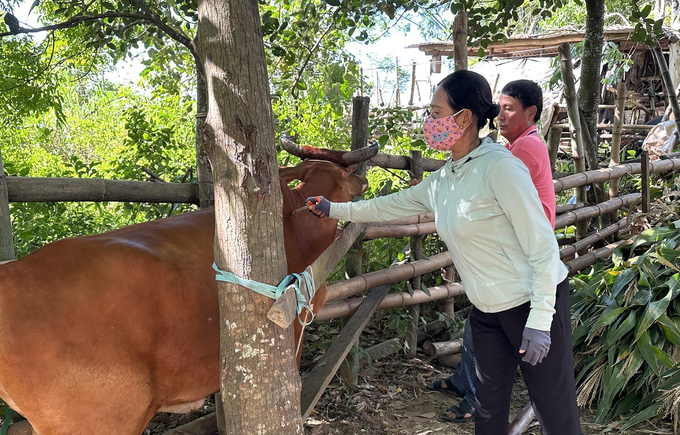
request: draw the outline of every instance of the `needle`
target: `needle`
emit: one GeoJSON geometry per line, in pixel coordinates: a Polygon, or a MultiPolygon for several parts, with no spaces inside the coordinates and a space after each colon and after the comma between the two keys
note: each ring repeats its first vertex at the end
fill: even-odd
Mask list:
{"type": "Polygon", "coordinates": [[[305,206],[299,208],[295,210],[290,214],[293,215],[299,212],[304,211],[309,209],[309,206],[305,205],[305,206]]]}

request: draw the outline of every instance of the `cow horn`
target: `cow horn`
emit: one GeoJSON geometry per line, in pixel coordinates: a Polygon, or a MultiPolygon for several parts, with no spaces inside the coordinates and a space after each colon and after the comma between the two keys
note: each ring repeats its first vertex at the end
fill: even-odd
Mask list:
{"type": "Polygon", "coordinates": [[[281,147],[286,151],[291,154],[301,158],[306,158],[304,151],[301,146],[295,143],[292,136],[288,136],[280,135],[280,141],[281,147]]]}
{"type": "Polygon", "coordinates": [[[379,145],[377,141],[373,140],[371,145],[355,150],[347,152],[343,155],[343,160],[348,166],[369,160],[377,154],[379,149],[379,145]]]}
{"type": "Polygon", "coordinates": [[[291,154],[304,159],[313,159],[329,161],[345,167],[370,159],[377,154],[379,146],[375,140],[372,145],[356,150],[347,152],[307,146],[302,146],[295,143],[291,137],[281,135],[280,142],[282,148],[291,154]]]}

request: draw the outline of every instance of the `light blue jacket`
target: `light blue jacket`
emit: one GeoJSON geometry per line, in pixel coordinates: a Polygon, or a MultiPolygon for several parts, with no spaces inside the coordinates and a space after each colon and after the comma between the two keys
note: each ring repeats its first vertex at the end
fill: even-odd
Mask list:
{"type": "Polygon", "coordinates": [[[526,166],[501,145],[484,138],[479,146],[463,158],[455,162],[448,160],[445,165],[414,187],[386,196],[358,202],[331,203],[330,216],[337,219],[360,222],[384,221],[427,212],[434,213],[437,232],[446,245],[460,275],[463,287],[470,301],[481,311],[491,313],[505,311],[530,301],[531,310],[525,326],[544,331],[550,330],[554,310],[556,286],[567,277],[568,271],[559,258],[559,251],[552,227],[546,217],[526,166]]]}

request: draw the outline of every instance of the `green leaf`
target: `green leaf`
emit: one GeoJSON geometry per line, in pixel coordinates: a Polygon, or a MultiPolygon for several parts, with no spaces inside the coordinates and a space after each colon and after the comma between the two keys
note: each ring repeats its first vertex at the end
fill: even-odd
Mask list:
{"type": "Polygon", "coordinates": [[[640,353],[649,367],[651,367],[656,373],[658,376],[660,373],[656,355],[654,350],[649,335],[646,330],[640,337],[637,341],[637,346],[636,348],[640,353]]]}
{"type": "Polygon", "coordinates": [[[593,332],[601,327],[610,325],[617,319],[619,315],[629,309],[628,307],[621,307],[613,309],[608,311],[606,310],[599,318],[592,327],[591,330],[593,332]]]}
{"type": "Polygon", "coordinates": [[[620,291],[628,285],[638,273],[637,269],[632,267],[626,269],[619,274],[616,278],[614,284],[612,288],[612,293],[613,297],[616,297],[620,291]]]}
{"type": "Polygon", "coordinates": [[[668,369],[672,368],[675,364],[675,361],[665,352],[661,349],[655,346],[652,346],[654,352],[659,361],[668,369]]]}
{"type": "Polygon", "coordinates": [[[659,403],[655,403],[650,406],[639,412],[629,419],[625,421],[625,424],[621,428],[622,432],[641,422],[652,419],[654,417],[658,414],[661,404],[659,403]]]}
{"type": "Polygon", "coordinates": [[[648,17],[652,9],[652,5],[651,4],[647,4],[640,12],[641,17],[644,18],[648,17]]]}
{"type": "Polygon", "coordinates": [[[663,299],[650,303],[647,307],[640,322],[637,325],[635,333],[635,341],[637,341],[647,330],[667,309],[670,303],[673,291],[670,289],[663,299]]]}
{"type": "Polygon", "coordinates": [[[431,296],[430,290],[429,289],[425,284],[421,282],[421,289],[427,296],[431,296]]]}
{"type": "Polygon", "coordinates": [[[634,328],[636,319],[636,315],[635,311],[631,310],[625,320],[618,326],[610,336],[608,336],[606,341],[609,346],[614,346],[617,341],[634,328]]]}
{"type": "Polygon", "coordinates": [[[669,341],[677,346],[680,346],[680,329],[664,312],[657,321],[662,327],[664,334],[669,341]]]}

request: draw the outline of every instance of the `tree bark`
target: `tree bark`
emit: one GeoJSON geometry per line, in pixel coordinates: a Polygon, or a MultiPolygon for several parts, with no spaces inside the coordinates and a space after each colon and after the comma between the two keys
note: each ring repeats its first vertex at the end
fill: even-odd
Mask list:
{"type": "MultiPolygon", "coordinates": [[[[599,142],[597,131],[598,108],[600,97],[601,78],[600,73],[602,57],[602,49],[604,42],[604,17],[605,11],[604,0],[586,0],[586,10],[587,16],[583,47],[583,51],[580,82],[578,96],[579,107],[585,121],[582,126],[586,161],[590,170],[594,170],[599,168],[598,150],[599,142]]],[[[593,187],[597,203],[605,199],[604,185],[596,182],[593,187]]]]}
{"type": "Polygon", "coordinates": [[[464,10],[460,10],[455,17],[453,25],[453,46],[454,66],[456,71],[461,70],[468,70],[467,44],[468,24],[467,12],[464,10]]]}
{"type": "Polygon", "coordinates": [[[202,138],[200,133],[204,127],[206,117],[208,108],[208,99],[205,74],[199,62],[196,62],[197,66],[197,99],[196,103],[197,107],[196,120],[196,170],[199,189],[199,208],[206,208],[214,205],[214,194],[212,170],[210,166],[209,159],[202,144],[202,138]]]}
{"type": "MultiPolygon", "coordinates": [[[[205,73],[208,93],[208,109],[205,124],[199,133],[213,170],[216,214],[215,262],[221,270],[231,272],[244,279],[275,285],[286,275],[286,260],[283,239],[282,216],[282,201],[274,143],[274,128],[258,4],[256,0],[201,0],[198,5],[199,25],[196,40],[196,49],[205,73]]],[[[287,434],[302,433],[300,399],[301,387],[294,348],[292,328],[282,329],[267,320],[266,314],[272,303],[271,299],[235,284],[218,282],[221,333],[220,354],[220,383],[224,414],[224,426],[219,431],[228,434],[287,434]]]]}

